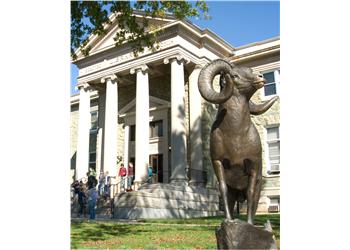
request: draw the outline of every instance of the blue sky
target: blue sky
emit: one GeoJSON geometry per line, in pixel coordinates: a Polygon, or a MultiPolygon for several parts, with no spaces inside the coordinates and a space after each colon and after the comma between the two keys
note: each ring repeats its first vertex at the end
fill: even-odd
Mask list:
{"type": "MultiPolygon", "coordinates": [[[[280,35],[280,5],[279,1],[247,1],[243,2],[233,1],[207,1],[209,8],[209,15],[213,18],[210,20],[201,20],[191,19],[192,22],[202,28],[208,28],[229,43],[236,47],[250,43],[263,40],[270,38],[275,37],[280,35]]],[[[76,92],[74,88],[78,72],[77,67],[71,64],[71,94],[75,94],[76,92]]]]}

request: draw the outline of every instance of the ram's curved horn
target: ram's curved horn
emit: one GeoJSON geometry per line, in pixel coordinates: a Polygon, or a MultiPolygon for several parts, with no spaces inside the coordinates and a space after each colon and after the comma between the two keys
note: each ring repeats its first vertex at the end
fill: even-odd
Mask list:
{"type": "Polygon", "coordinates": [[[256,104],[251,101],[249,101],[249,104],[250,114],[254,115],[258,115],[262,114],[268,110],[274,103],[274,102],[278,100],[279,98],[277,95],[269,100],[265,101],[260,104],[256,104]]]}
{"type": "Polygon", "coordinates": [[[232,94],[233,90],[233,82],[229,75],[233,76],[232,66],[229,62],[223,59],[216,59],[202,69],[200,73],[198,81],[198,85],[200,93],[204,99],[211,103],[220,104],[224,102],[230,98],[232,94]],[[215,76],[221,72],[224,72],[226,82],[225,86],[220,93],[216,92],[213,88],[212,84],[215,76]]]}

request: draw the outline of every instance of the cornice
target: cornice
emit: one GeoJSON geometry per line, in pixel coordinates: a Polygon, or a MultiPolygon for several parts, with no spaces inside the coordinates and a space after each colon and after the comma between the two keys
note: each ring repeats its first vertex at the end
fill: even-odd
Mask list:
{"type": "Polygon", "coordinates": [[[236,62],[250,59],[253,57],[268,55],[272,53],[279,52],[280,50],[280,45],[275,45],[277,46],[273,46],[266,48],[250,52],[236,56],[232,56],[230,59],[231,61],[236,62]]]}
{"type": "Polygon", "coordinates": [[[281,40],[280,39],[279,35],[278,37],[275,37],[264,40],[251,43],[240,46],[235,49],[236,51],[241,50],[246,48],[251,47],[262,45],[270,43],[277,41],[281,40]]]}
{"type": "Polygon", "coordinates": [[[143,64],[147,64],[151,63],[155,61],[164,60],[164,58],[169,57],[176,56],[180,54],[195,64],[206,64],[212,60],[204,56],[198,57],[191,52],[182,47],[177,45],[166,49],[166,50],[156,52],[152,54],[139,57],[135,59],[126,61],[116,65],[110,66],[110,67],[95,71],[85,75],[78,77],[78,82],[89,82],[94,80],[99,79],[107,74],[114,74],[122,71],[129,70],[132,68],[139,66],[143,64]]]}

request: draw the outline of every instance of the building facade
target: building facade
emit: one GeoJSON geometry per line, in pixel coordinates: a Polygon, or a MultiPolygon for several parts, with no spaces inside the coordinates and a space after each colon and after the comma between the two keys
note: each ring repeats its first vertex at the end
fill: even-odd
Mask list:
{"type": "MultiPolygon", "coordinates": [[[[154,183],[168,183],[178,186],[190,186],[216,189],[216,179],[211,164],[209,150],[209,133],[217,109],[215,105],[206,102],[200,95],[197,84],[199,73],[202,67],[217,58],[228,58],[236,65],[247,66],[264,74],[268,84],[254,95],[253,100],[258,103],[279,93],[279,37],[235,48],[207,29],[203,30],[189,22],[176,20],[170,17],[163,19],[152,19],[151,23],[162,26],[162,32],[158,35],[159,49],[153,51],[146,48],[144,52],[135,57],[130,44],[114,47],[113,35],[118,28],[111,15],[112,24],[108,29],[107,34],[101,37],[92,37],[88,45],[92,48],[88,57],[84,57],[78,52],[78,58],[74,63],[79,67],[79,73],[77,87],[80,93],[71,97],[71,180],[84,178],[89,168],[93,168],[97,173],[108,171],[110,176],[116,176],[115,183],[119,182],[117,175],[120,163],[128,164],[133,161],[135,168],[135,190],[147,179],[147,165],[153,165],[154,183]]],[[[252,117],[261,137],[263,152],[264,187],[260,201],[258,212],[279,212],[279,102],[264,114],[252,117]]],[[[213,85],[219,90],[218,77],[213,85]]]]}

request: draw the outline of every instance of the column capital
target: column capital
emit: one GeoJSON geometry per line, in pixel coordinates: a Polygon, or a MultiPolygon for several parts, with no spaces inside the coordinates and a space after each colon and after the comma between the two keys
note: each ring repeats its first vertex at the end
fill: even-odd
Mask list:
{"type": "Polygon", "coordinates": [[[200,70],[206,65],[202,63],[198,64],[196,64],[194,68],[194,70],[200,70]]]}
{"type": "Polygon", "coordinates": [[[118,78],[116,74],[108,74],[104,76],[101,78],[101,83],[105,83],[109,78],[111,81],[117,80],[115,79],[119,79],[118,78]]]}
{"type": "Polygon", "coordinates": [[[77,83],[76,88],[76,89],[80,91],[82,89],[86,90],[87,91],[92,89],[92,88],[87,82],[83,82],[81,83],[77,83]]]}
{"type": "Polygon", "coordinates": [[[167,64],[173,62],[171,61],[177,60],[177,62],[184,62],[182,63],[187,64],[191,61],[190,60],[182,55],[178,54],[176,55],[175,55],[164,58],[163,62],[165,63],[163,64],[167,64]]]}
{"type": "Polygon", "coordinates": [[[148,72],[149,71],[149,67],[145,64],[142,64],[142,65],[134,67],[130,69],[130,74],[134,74],[138,72],[138,71],[142,71],[142,73],[148,72]]]}

